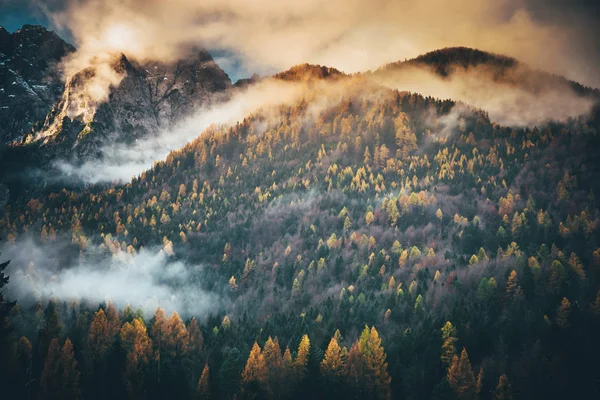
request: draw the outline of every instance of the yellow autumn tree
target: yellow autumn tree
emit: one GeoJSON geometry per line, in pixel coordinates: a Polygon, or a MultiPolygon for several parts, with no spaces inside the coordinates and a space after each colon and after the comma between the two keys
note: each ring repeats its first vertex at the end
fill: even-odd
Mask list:
{"type": "Polygon", "coordinates": [[[354,343],[348,354],[344,370],[349,383],[356,390],[366,397],[380,399],[391,399],[391,378],[388,372],[388,365],[386,361],[386,355],[378,333],[374,326],[370,328],[366,326],[357,342],[354,343]]]}
{"type": "Polygon", "coordinates": [[[303,335],[299,344],[297,355],[295,362],[296,377],[300,382],[304,377],[304,376],[308,362],[310,350],[310,341],[307,334],[303,335]]]}
{"type": "Polygon", "coordinates": [[[506,374],[502,374],[499,379],[498,385],[494,391],[493,396],[493,400],[511,400],[513,399],[511,386],[508,381],[506,374]]]}
{"type": "Polygon", "coordinates": [[[449,320],[447,321],[444,326],[441,330],[442,334],[442,344],[441,359],[445,366],[448,367],[451,365],[453,358],[456,354],[456,344],[457,340],[456,333],[456,329],[449,320]]]}
{"type": "Polygon", "coordinates": [[[475,399],[476,393],[476,381],[466,349],[463,349],[461,353],[460,358],[456,355],[454,355],[450,367],[448,368],[447,377],[448,382],[460,400],[471,400],[475,399]]]}
{"type": "Polygon", "coordinates": [[[152,357],[152,342],[148,335],[144,322],[139,318],[135,318],[132,323],[126,322],[121,329],[120,334],[122,347],[125,352],[126,356],[124,376],[124,381],[129,399],[144,398],[144,392],[145,370],[152,357]]]}
{"type": "Polygon", "coordinates": [[[198,382],[196,390],[196,400],[208,400],[211,398],[210,379],[210,371],[208,365],[209,364],[205,364],[204,368],[198,382]]]}
{"type": "Polygon", "coordinates": [[[260,347],[256,341],[251,350],[241,377],[242,392],[256,392],[265,387],[267,379],[267,370],[265,358],[260,347]]]}
{"type": "Polygon", "coordinates": [[[347,350],[341,347],[335,337],[332,337],[331,341],[330,341],[320,366],[321,373],[325,376],[331,379],[337,379],[342,376],[344,367],[345,359],[347,355],[347,350]]]}

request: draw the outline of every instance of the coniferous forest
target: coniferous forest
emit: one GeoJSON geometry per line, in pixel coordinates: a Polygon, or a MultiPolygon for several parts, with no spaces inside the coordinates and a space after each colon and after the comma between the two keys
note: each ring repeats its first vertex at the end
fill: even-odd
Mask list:
{"type": "MultiPolygon", "coordinates": [[[[437,399],[594,398],[600,394],[599,348],[594,337],[600,323],[600,256],[598,200],[599,140],[594,122],[582,119],[536,128],[514,129],[491,123],[483,110],[361,83],[361,78],[347,78],[343,96],[334,99],[315,82],[305,83],[312,89],[296,104],[257,111],[233,126],[212,126],[199,137],[126,185],[55,191],[44,198],[22,199],[8,206],[0,223],[7,245],[18,246],[23,235],[47,248],[67,241],[58,256],[46,262],[68,265],[70,259],[133,258],[155,245],[169,261],[203,266],[194,274],[195,286],[220,298],[202,316],[186,310],[145,312],[137,303],[118,308],[114,303],[52,299],[21,304],[2,299],[3,389],[15,398],[75,399],[80,398],[376,398],[437,399]],[[455,120],[452,134],[440,134],[451,116],[455,120]],[[320,99],[322,107],[310,107],[320,99]]],[[[45,266],[30,264],[25,271],[3,279],[27,279],[45,266]]],[[[287,72],[289,80],[310,66],[287,72]]]]}
{"type": "Polygon", "coordinates": [[[0,400],[299,400],[310,399],[403,400],[600,400],[600,89],[599,6],[588,0],[453,0],[307,0],[303,2],[279,0],[0,0],[0,400]]]}

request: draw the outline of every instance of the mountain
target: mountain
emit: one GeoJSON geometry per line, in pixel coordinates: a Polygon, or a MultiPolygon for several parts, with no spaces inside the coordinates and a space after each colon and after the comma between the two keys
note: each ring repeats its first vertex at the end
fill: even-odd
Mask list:
{"type": "Polygon", "coordinates": [[[288,104],[257,110],[231,126],[213,126],[146,172],[123,184],[65,190],[12,202],[0,219],[0,234],[9,240],[4,253],[12,256],[10,278],[22,306],[9,315],[16,329],[11,344],[20,351],[14,379],[7,388],[35,396],[61,375],[51,364],[59,349],[47,350],[52,337],[70,338],[86,367],[80,367],[82,392],[102,397],[189,398],[197,391],[218,398],[277,398],[446,399],[503,398],[528,399],[597,398],[599,348],[595,334],[600,324],[600,222],[599,137],[582,117],[533,129],[508,127],[491,122],[485,112],[451,101],[383,88],[359,76],[335,80],[299,80],[304,95],[288,104]],[[19,384],[44,375],[42,389],[19,384]],[[40,358],[34,371],[19,366],[30,364],[31,353],[40,358]],[[110,294],[117,305],[105,303],[110,294]]]}
{"type": "Polygon", "coordinates": [[[333,79],[337,79],[347,77],[347,75],[334,68],[306,63],[294,66],[289,69],[276,74],[273,76],[277,79],[292,81],[310,81],[326,79],[328,80],[333,79]]]}
{"type": "Polygon", "coordinates": [[[429,52],[412,59],[388,64],[374,71],[374,75],[383,75],[409,68],[424,68],[443,78],[449,78],[458,72],[483,71],[489,79],[498,82],[516,85],[534,93],[539,93],[547,88],[567,86],[580,96],[592,96],[600,99],[600,91],[584,86],[577,82],[571,81],[564,77],[533,69],[511,57],[465,47],[450,47],[429,52]]]}
{"type": "MultiPolygon", "coordinates": [[[[10,74],[22,73],[28,80],[15,77],[15,84],[4,82],[0,87],[0,93],[9,93],[6,119],[7,138],[15,139],[1,161],[0,176],[14,188],[30,182],[35,187],[46,186],[45,180],[24,178],[34,169],[51,169],[53,160],[66,159],[82,162],[87,159],[102,157],[102,146],[117,143],[129,143],[144,136],[156,134],[160,129],[167,128],[192,114],[201,107],[223,100],[232,86],[230,78],[215,62],[207,51],[200,49],[191,50],[183,58],[170,62],[132,62],[123,54],[92,60],[92,65],[68,78],[63,85],[58,62],[65,54],[53,48],[58,46],[52,40],[62,43],[56,34],[41,27],[27,26],[10,36],[4,35],[7,48],[17,48],[9,54],[18,54],[9,59],[14,65],[15,71],[6,67],[10,74]],[[34,52],[38,42],[45,47],[36,64],[36,74],[28,69],[19,67],[23,60],[33,61],[30,52],[34,52]],[[20,42],[25,34],[39,41],[29,45],[33,50],[21,50],[20,42]],[[97,99],[91,91],[99,82],[106,86],[106,96],[97,99]],[[51,88],[52,95],[41,100],[31,87],[41,93],[51,88]],[[49,82],[45,89],[32,83],[49,82]],[[20,130],[11,129],[18,123],[22,125],[20,130]],[[21,122],[28,116],[27,122],[21,122]]],[[[70,53],[75,49],[68,47],[70,53]]]]}
{"type": "Polygon", "coordinates": [[[17,139],[30,130],[37,121],[43,120],[62,95],[64,88],[62,72],[59,65],[60,60],[74,52],[75,48],[66,42],[53,32],[41,26],[27,25],[11,34],[0,26],[0,144],[17,139]]]}
{"type": "Polygon", "coordinates": [[[88,86],[100,73],[93,67],[87,68],[70,78],[61,99],[48,116],[42,126],[26,135],[24,142],[27,145],[38,143],[42,145],[68,144],[70,148],[76,149],[81,156],[90,155],[102,143],[108,140],[113,141],[130,142],[143,136],[156,133],[160,128],[167,128],[200,108],[216,100],[215,94],[223,93],[232,86],[229,77],[214,61],[208,52],[199,49],[185,59],[170,63],[151,63],[141,64],[129,61],[124,54],[113,57],[108,63],[110,72],[117,76],[118,83],[110,85],[107,99],[95,100],[86,92],[88,86]]]}

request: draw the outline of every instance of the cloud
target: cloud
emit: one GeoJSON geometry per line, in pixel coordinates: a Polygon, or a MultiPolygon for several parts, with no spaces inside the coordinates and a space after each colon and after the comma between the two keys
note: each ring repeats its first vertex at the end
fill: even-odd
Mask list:
{"type": "MultiPolygon", "coordinates": [[[[435,48],[464,45],[515,56],[536,67],[545,68],[591,85],[600,86],[600,78],[593,59],[580,44],[589,33],[594,24],[563,24],[556,16],[563,9],[571,9],[553,0],[548,8],[556,12],[547,12],[540,0],[460,0],[449,2],[445,0],[334,0],[330,1],[258,0],[250,2],[241,0],[71,0],[62,2],[53,1],[44,7],[56,26],[71,31],[80,52],[67,64],[75,70],[101,52],[117,53],[122,52],[138,60],[165,60],[178,58],[193,46],[199,45],[213,49],[223,49],[241,58],[247,70],[270,71],[305,62],[325,64],[350,72],[373,68],[385,63],[413,57],[435,48]]],[[[584,22],[586,6],[572,14],[584,22]]]]}
{"type": "Polygon", "coordinates": [[[65,175],[59,179],[77,178],[88,183],[127,181],[152,167],[155,162],[166,158],[171,151],[180,149],[187,143],[197,137],[206,129],[212,125],[228,124],[230,125],[242,120],[249,113],[255,111],[260,107],[267,109],[282,104],[292,103],[302,95],[302,86],[295,83],[271,80],[266,80],[236,92],[230,100],[199,111],[191,117],[181,122],[173,128],[166,129],[154,135],[150,135],[138,140],[130,146],[115,141],[101,148],[102,158],[78,164],[72,160],[59,160],[54,165],[65,175]]]}
{"type": "Polygon", "coordinates": [[[218,310],[222,300],[217,294],[203,290],[199,279],[203,267],[198,265],[187,265],[180,261],[173,261],[160,250],[143,250],[133,255],[122,252],[112,256],[102,249],[92,246],[85,251],[86,259],[66,259],[65,254],[73,253],[70,241],[60,240],[43,245],[38,244],[29,238],[12,245],[6,245],[2,255],[12,260],[7,271],[10,277],[6,290],[8,296],[21,302],[54,299],[65,301],[87,300],[96,303],[111,301],[121,308],[129,304],[134,308],[141,307],[146,315],[151,315],[159,305],[169,312],[176,310],[179,314],[205,317],[218,310]]]}
{"type": "Polygon", "coordinates": [[[539,126],[549,121],[566,122],[568,118],[589,114],[597,101],[576,94],[567,82],[560,82],[556,80],[544,85],[543,82],[525,82],[521,78],[525,75],[521,67],[516,67],[506,72],[507,82],[494,80],[494,72],[483,66],[467,69],[455,68],[446,79],[423,67],[406,66],[400,69],[372,75],[375,81],[391,88],[414,92],[427,96],[464,102],[487,112],[491,121],[507,126],[522,127],[539,126]]]}

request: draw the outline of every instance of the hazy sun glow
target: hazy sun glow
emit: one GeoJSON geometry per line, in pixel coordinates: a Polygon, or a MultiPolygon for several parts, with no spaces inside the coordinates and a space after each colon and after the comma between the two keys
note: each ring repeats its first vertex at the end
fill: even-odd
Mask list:
{"type": "Polygon", "coordinates": [[[102,41],[107,47],[113,50],[119,50],[129,48],[135,44],[134,37],[135,39],[135,32],[131,27],[121,23],[108,26],[104,33],[102,41]]]}

